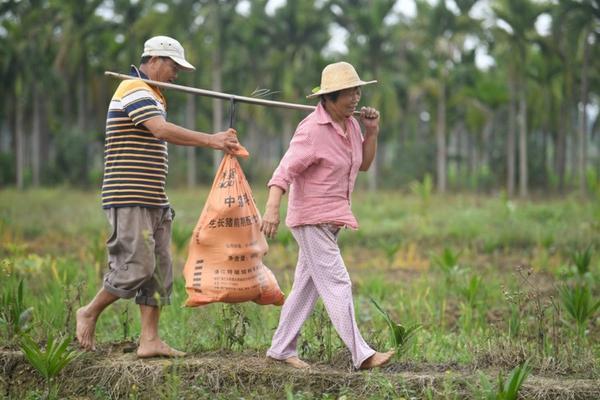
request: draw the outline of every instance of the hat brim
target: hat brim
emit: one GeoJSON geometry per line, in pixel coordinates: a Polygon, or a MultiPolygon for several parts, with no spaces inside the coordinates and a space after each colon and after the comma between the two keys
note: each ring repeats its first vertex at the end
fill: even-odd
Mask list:
{"type": "Polygon", "coordinates": [[[367,81],[361,81],[363,80],[356,82],[352,82],[352,84],[344,85],[338,87],[326,89],[322,89],[318,91],[307,96],[305,97],[309,99],[314,98],[320,96],[324,94],[332,93],[338,91],[350,88],[362,86],[370,84],[377,83],[377,80],[367,81]]]}
{"type": "Polygon", "coordinates": [[[167,56],[170,58],[176,63],[178,64],[180,68],[186,71],[194,71],[195,67],[187,61],[185,59],[173,56],[167,56]]]}

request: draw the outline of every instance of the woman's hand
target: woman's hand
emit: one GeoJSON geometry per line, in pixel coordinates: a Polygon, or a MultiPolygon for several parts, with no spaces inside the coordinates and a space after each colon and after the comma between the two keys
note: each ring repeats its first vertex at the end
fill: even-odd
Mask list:
{"type": "Polygon", "coordinates": [[[267,238],[272,238],[276,235],[280,221],[279,214],[279,207],[270,207],[268,205],[263,216],[261,226],[260,228],[267,238]]]}
{"type": "Polygon", "coordinates": [[[361,110],[360,119],[365,128],[367,135],[376,134],[379,132],[379,126],[380,116],[379,112],[375,108],[369,107],[362,107],[361,110]]]}
{"type": "Polygon", "coordinates": [[[261,224],[260,230],[264,233],[267,238],[272,238],[276,235],[280,220],[279,213],[281,198],[284,192],[284,190],[276,186],[270,186],[268,198],[261,224]]]}

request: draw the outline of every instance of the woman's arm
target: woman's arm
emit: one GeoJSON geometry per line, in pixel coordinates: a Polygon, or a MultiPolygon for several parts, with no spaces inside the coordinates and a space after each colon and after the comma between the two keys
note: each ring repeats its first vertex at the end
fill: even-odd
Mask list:
{"type": "Polygon", "coordinates": [[[370,167],[375,157],[377,149],[377,144],[379,129],[379,123],[380,117],[379,113],[376,109],[369,107],[362,107],[360,119],[365,127],[365,137],[363,143],[363,155],[362,162],[359,169],[361,171],[367,171],[370,167]]]}

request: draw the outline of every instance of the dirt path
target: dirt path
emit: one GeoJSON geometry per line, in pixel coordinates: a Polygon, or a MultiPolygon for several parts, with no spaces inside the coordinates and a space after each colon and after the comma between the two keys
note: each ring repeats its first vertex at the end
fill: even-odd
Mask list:
{"type": "MultiPolygon", "coordinates": [[[[266,360],[263,355],[255,353],[213,353],[193,354],[179,360],[161,359],[139,360],[127,347],[111,345],[97,352],[84,354],[65,370],[60,378],[61,398],[131,398],[134,393],[140,398],[158,398],[176,396],[172,398],[226,398],[229,393],[243,394],[249,398],[285,398],[286,390],[309,392],[319,398],[321,393],[347,393],[349,398],[368,398],[374,396],[392,398],[415,395],[420,399],[425,392],[440,395],[450,392],[457,394],[459,398],[474,398],[481,371],[457,370],[441,371],[439,367],[424,364],[410,367],[402,364],[393,364],[381,371],[359,372],[337,369],[327,365],[316,365],[311,371],[303,372],[266,360]]],[[[524,386],[522,393],[527,399],[600,399],[600,380],[559,378],[555,377],[530,376],[524,386]]],[[[0,385],[1,395],[10,398],[21,398],[26,391],[37,387],[41,392],[43,385],[38,374],[28,365],[20,351],[0,351],[0,385]]],[[[496,371],[483,371],[495,381],[496,371]]]]}

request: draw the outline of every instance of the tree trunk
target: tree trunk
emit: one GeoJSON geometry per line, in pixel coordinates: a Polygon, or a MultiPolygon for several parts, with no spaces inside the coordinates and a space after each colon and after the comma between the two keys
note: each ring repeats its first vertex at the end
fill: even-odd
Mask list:
{"type": "Polygon", "coordinates": [[[493,130],[495,114],[492,112],[488,113],[485,125],[483,129],[483,135],[481,155],[480,167],[484,167],[488,170],[489,165],[491,146],[492,130],[493,130]]]}
{"type": "Polygon", "coordinates": [[[507,193],[508,197],[513,197],[515,190],[515,140],[516,132],[515,87],[514,77],[511,77],[509,83],[509,115],[508,126],[507,149],[507,193]]]}
{"type": "Polygon", "coordinates": [[[86,85],[88,84],[85,79],[85,66],[83,61],[78,68],[77,85],[77,130],[79,135],[84,135],[86,128],[86,85]]]}
{"type": "MultiPolygon", "coordinates": [[[[186,148],[187,156],[187,184],[188,188],[193,188],[196,184],[196,150],[194,146],[189,146],[186,148]]],[[[186,126],[188,129],[195,130],[196,128],[196,96],[192,94],[188,94],[186,101],[186,126]]]]}
{"type": "Polygon", "coordinates": [[[585,195],[587,191],[586,182],[587,152],[586,154],[587,144],[587,120],[588,88],[589,45],[588,36],[588,32],[587,28],[584,32],[584,46],[582,68],[581,76],[580,97],[581,104],[579,112],[578,147],[577,158],[577,163],[579,187],[582,195],[585,195]]]}
{"type": "Polygon", "coordinates": [[[437,154],[436,158],[437,168],[437,189],[439,193],[445,193],[446,189],[446,178],[447,174],[446,169],[447,154],[446,143],[446,109],[445,86],[445,81],[440,81],[440,93],[438,97],[436,127],[436,138],[437,154]]]}
{"type": "Polygon", "coordinates": [[[567,95],[560,103],[558,131],[556,140],[555,159],[555,172],[558,177],[558,185],[560,194],[564,191],[565,184],[566,156],[566,136],[569,122],[568,113],[568,104],[569,100],[567,95]]]}
{"type": "Polygon", "coordinates": [[[525,82],[522,80],[519,90],[519,119],[518,117],[519,125],[519,193],[521,197],[528,197],[528,169],[527,162],[528,164],[527,143],[527,108],[525,92],[526,92],[525,82]]]}
{"type": "Polygon", "coordinates": [[[21,79],[17,78],[15,96],[15,147],[16,155],[15,159],[16,165],[16,184],[18,189],[22,190],[24,187],[25,151],[25,134],[24,129],[26,100],[25,89],[21,79]]]}
{"type": "Polygon", "coordinates": [[[42,104],[42,98],[39,92],[39,84],[35,82],[32,86],[33,91],[32,98],[33,103],[32,130],[32,145],[31,150],[32,156],[32,185],[36,187],[40,186],[41,155],[41,141],[42,133],[41,135],[42,104]]]}

